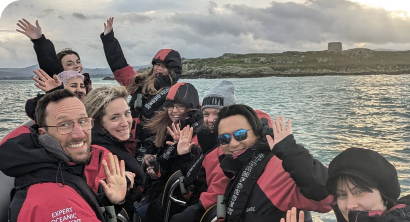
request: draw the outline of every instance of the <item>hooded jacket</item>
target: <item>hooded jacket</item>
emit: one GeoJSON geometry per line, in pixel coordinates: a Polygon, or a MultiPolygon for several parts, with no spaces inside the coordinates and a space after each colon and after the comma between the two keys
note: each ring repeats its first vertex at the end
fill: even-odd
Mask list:
{"type": "MultiPolygon", "coordinates": [[[[172,75],[172,83],[168,75],[163,73],[156,75],[155,88],[158,90],[162,89],[157,95],[146,97],[142,96],[142,101],[139,108],[134,105],[139,93],[141,96],[141,90],[137,90],[133,95],[129,103],[133,118],[139,118],[142,116],[148,119],[152,117],[155,113],[155,111],[162,109],[164,101],[170,86],[176,83],[179,79],[181,75],[182,65],[181,57],[177,51],[170,49],[161,49],[155,56],[152,61],[153,65],[159,62],[163,63],[168,69],[174,71],[175,75],[172,75]]],[[[132,67],[127,62],[125,58],[121,47],[118,40],[114,36],[114,31],[112,31],[105,36],[103,32],[100,36],[103,45],[106,58],[115,78],[120,85],[125,86],[131,85],[134,81],[138,83],[141,79],[135,77],[136,73],[132,67]]]]}
{"type": "Polygon", "coordinates": [[[34,125],[29,128],[22,126],[13,131],[4,138],[0,144],[0,170],[8,176],[15,177],[15,192],[9,210],[9,221],[57,221],[81,219],[83,221],[105,221],[100,209],[101,203],[86,182],[84,172],[85,164],[76,164],[67,162],[62,160],[58,152],[51,152],[41,145],[37,134],[38,126],[34,125]]]}

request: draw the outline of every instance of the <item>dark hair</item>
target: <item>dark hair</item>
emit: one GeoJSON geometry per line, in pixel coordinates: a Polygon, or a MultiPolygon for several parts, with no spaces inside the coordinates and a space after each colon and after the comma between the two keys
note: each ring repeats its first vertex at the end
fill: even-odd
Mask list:
{"type": "Polygon", "coordinates": [[[256,137],[261,137],[262,133],[262,124],[255,111],[250,107],[246,105],[240,104],[236,104],[222,108],[218,114],[218,117],[215,122],[214,127],[214,131],[215,135],[218,135],[218,127],[221,120],[228,117],[235,115],[241,115],[245,117],[251,126],[256,137]]]}
{"type": "Polygon", "coordinates": [[[80,57],[78,53],[74,51],[70,48],[66,48],[62,50],[56,55],[59,61],[61,61],[61,60],[64,56],[73,54],[77,56],[79,60],[80,58],[80,57]]]}
{"type": "Polygon", "coordinates": [[[36,118],[37,124],[41,127],[46,125],[46,121],[45,121],[47,114],[46,109],[49,103],[52,102],[58,103],[60,101],[65,98],[73,97],[77,98],[75,94],[66,89],[60,89],[62,90],[58,90],[45,94],[38,102],[35,111],[36,118]]]}
{"type": "MultiPolygon", "coordinates": [[[[336,181],[341,181],[341,182],[346,184],[346,186],[349,181],[353,186],[371,193],[373,192],[372,189],[378,189],[380,193],[383,200],[383,201],[387,207],[387,209],[389,209],[395,205],[396,205],[396,202],[392,199],[388,197],[380,191],[377,187],[362,179],[358,177],[346,174],[341,174],[337,179],[336,177],[336,181]]],[[[333,184],[332,185],[330,194],[333,195],[335,203],[337,200],[337,186],[338,182],[333,184]]],[[[352,190],[349,191],[352,192],[352,190]]]]}

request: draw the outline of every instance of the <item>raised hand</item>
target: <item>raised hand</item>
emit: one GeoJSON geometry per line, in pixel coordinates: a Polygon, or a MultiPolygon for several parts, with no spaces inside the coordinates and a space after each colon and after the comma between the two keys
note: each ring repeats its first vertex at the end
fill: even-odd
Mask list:
{"type": "Polygon", "coordinates": [[[177,151],[178,155],[182,155],[190,152],[194,143],[191,142],[193,134],[193,128],[188,125],[180,132],[180,137],[179,141],[177,145],[177,151]]]}
{"type": "Polygon", "coordinates": [[[272,121],[273,134],[274,136],[273,141],[272,139],[268,134],[266,137],[267,139],[271,150],[273,147],[283,139],[289,135],[292,134],[292,130],[291,121],[289,118],[287,122],[287,127],[285,121],[285,120],[283,116],[279,116],[281,117],[276,117],[276,119],[272,121]]]}
{"type": "Polygon", "coordinates": [[[58,77],[57,75],[53,75],[53,78],[52,78],[45,72],[41,69],[40,69],[32,71],[38,76],[38,78],[34,77],[33,76],[33,80],[37,83],[33,84],[38,88],[45,92],[60,86],[62,83],[58,77]]]}
{"type": "Polygon", "coordinates": [[[168,125],[167,128],[168,134],[172,136],[173,138],[173,142],[171,141],[167,141],[166,144],[169,145],[175,145],[173,144],[178,143],[180,136],[181,132],[180,128],[180,124],[178,123],[179,124],[172,123],[170,128],[168,125]]]}
{"type": "Polygon", "coordinates": [[[104,180],[100,180],[100,183],[102,186],[105,194],[112,204],[117,204],[123,201],[125,197],[127,190],[127,184],[125,174],[125,164],[124,160],[120,160],[120,165],[116,155],[108,154],[110,167],[108,167],[107,163],[104,159],[102,162],[106,179],[106,183],[104,180]]]}
{"type": "Polygon", "coordinates": [[[40,39],[38,38],[42,37],[42,31],[40,26],[38,20],[36,20],[36,26],[34,26],[29,22],[25,19],[23,17],[23,19],[18,21],[17,26],[19,26],[21,29],[22,30],[16,29],[16,31],[21,33],[25,35],[31,39],[40,39]]]}
{"type": "MultiPolygon", "coordinates": [[[[295,207],[292,207],[292,209],[287,211],[286,218],[286,222],[304,222],[304,212],[302,211],[299,212],[299,220],[297,220],[297,211],[295,207]]],[[[285,219],[283,218],[281,218],[280,222],[285,222],[285,219]]]]}
{"type": "Polygon", "coordinates": [[[114,17],[109,17],[111,18],[107,19],[107,23],[104,23],[104,36],[111,32],[113,29],[113,25],[114,17]]]}

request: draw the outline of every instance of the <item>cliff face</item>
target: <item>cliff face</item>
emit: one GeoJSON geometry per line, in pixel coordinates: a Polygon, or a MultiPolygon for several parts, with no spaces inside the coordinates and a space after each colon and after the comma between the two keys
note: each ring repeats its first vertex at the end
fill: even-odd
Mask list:
{"type": "Polygon", "coordinates": [[[303,52],[291,51],[282,53],[264,54],[234,54],[226,53],[221,56],[216,58],[196,59],[183,59],[183,78],[202,78],[249,77],[284,76],[334,75],[373,74],[410,74],[410,51],[374,51],[369,49],[359,48],[339,52],[331,51],[313,51],[303,52]]]}

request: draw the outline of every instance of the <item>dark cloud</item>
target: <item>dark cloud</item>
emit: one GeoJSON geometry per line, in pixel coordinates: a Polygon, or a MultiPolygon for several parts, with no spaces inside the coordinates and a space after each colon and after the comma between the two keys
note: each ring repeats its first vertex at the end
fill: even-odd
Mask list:
{"type": "Polygon", "coordinates": [[[72,13],[72,16],[79,19],[83,20],[87,20],[87,18],[81,13],[74,13],[76,12],[72,13]]]}
{"type": "Polygon", "coordinates": [[[409,17],[400,17],[392,16],[392,13],[382,8],[373,8],[364,6],[358,3],[352,2],[345,0],[309,0],[303,4],[292,2],[273,2],[269,7],[263,8],[256,8],[243,5],[228,4],[223,6],[224,11],[217,13],[214,9],[210,10],[211,14],[205,15],[189,13],[181,14],[177,14],[172,17],[172,21],[188,27],[197,33],[204,35],[214,35],[227,34],[233,36],[252,35],[254,39],[260,39],[282,44],[313,43],[320,43],[329,41],[360,42],[367,42],[377,44],[383,44],[391,42],[402,43],[406,43],[410,42],[410,21],[409,17]]]}
{"type": "Polygon", "coordinates": [[[153,18],[149,16],[144,15],[136,13],[127,13],[126,15],[122,16],[123,20],[132,23],[138,23],[140,24],[149,22],[153,20],[153,18]]]}
{"type": "Polygon", "coordinates": [[[217,4],[213,1],[210,1],[209,4],[208,10],[209,14],[215,14],[215,8],[217,8],[217,4]]]}

